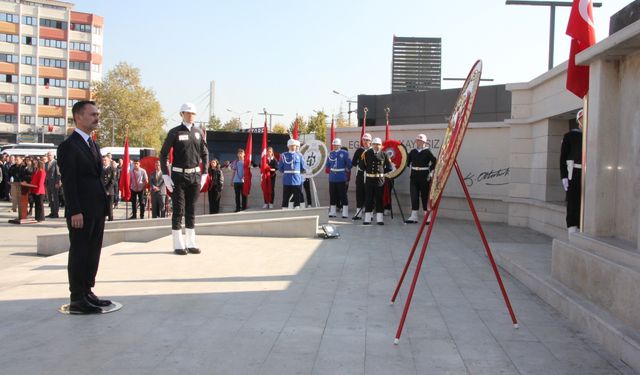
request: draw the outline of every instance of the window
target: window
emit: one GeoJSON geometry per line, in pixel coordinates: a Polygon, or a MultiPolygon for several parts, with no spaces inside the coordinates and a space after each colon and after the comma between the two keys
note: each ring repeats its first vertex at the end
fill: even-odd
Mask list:
{"type": "Polygon", "coordinates": [[[40,105],[56,106],[59,107],[65,106],[66,102],[67,101],[63,98],[57,98],[39,97],[38,100],[40,105]]]}
{"type": "Polygon", "coordinates": [[[35,85],[36,79],[34,76],[21,76],[21,82],[22,84],[31,85],[35,85]]]}
{"type": "Polygon", "coordinates": [[[62,49],[66,49],[67,47],[67,42],[62,40],[46,39],[40,39],[40,45],[42,46],[56,48],[62,49]]]}
{"type": "Polygon", "coordinates": [[[32,105],[35,104],[35,97],[31,96],[22,96],[22,104],[32,105]]]}
{"type": "Polygon", "coordinates": [[[41,26],[60,29],[64,30],[67,29],[67,22],[47,19],[41,18],[40,21],[40,26],[41,26]]]}
{"type": "Polygon", "coordinates": [[[96,26],[94,26],[93,29],[93,33],[97,35],[101,35],[102,33],[102,27],[96,26]]]}
{"type": "Polygon", "coordinates": [[[37,41],[37,38],[30,36],[23,36],[22,39],[22,44],[31,45],[36,45],[37,41]]]}
{"type": "Polygon", "coordinates": [[[14,63],[18,63],[18,56],[16,55],[0,53],[0,62],[14,63]]]}
{"type": "Polygon", "coordinates": [[[3,114],[1,115],[0,116],[0,121],[7,123],[16,124],[17,124],[17,115],[3,114]]]}
{"type": "Polygon", "coordinates": [[[91,25],[89,24],[83,24],[75,23],[71,23],[71,27],[70,25],[71,30],[82,32],[91,33],[91,25]]]}
{"type": "Polygon", "coordinates": [[[57,79],[51,78],[40,78],[39,80],[39,84],[40,86],[51,87],[51,86],[56,87],[66,87],[66,80],[57,79]]]}
{"type": "Polygon", "coordinates": [[[91,45],[88,43],[74,42],[70,42],[70,49],[75,50],[90,52],[91,50],[91,45]]]}
{"type": "Polygon", "coordinates": [[[65,122],[64,118],[54,117],[39,117],[40,126],[41,125],[45,125],[64,126],[65,122]]]}
{"type": "Polygon", "coordinates": [[[28,25],[33,25],[33,26],[37,25],[36,18],[32,16],[23,16],[23,24],[28,25]]]}
{"type": "Polygon", "coordinates": [[[91,68],[92,72],[100,73],[101,69],[101,65],[99,64],[91,64],[91,68]]]}
{"type": "Polygon", "coordinates": [[[70,99],[66,102],[68,103],[68,107],[71,108],[78,102],[81,100],[77,99],[70,99]]]}
{"type": "Polygon", "coordinates": [[[12,34],[8,34],[0,33],[0,42],[17,43],[18,43],[19,39],[18,35],[12,34]]]}
{"type": "Polygon", "coordinates": [[[22,58],[22,64],[29,65],[35,65],[36,60],[34,56],[23,55],[22,58]]]}
{"type": "Polygon", "coordinates": [[[69,63],[69,69],[83,70],[88,71],[90,70],[90,66],[91,64],[87,62],[71,61],[69,63]]]}
{"type": "Polygon", "coordinates": [[[47,58],[40,58],[40,65],[42,66],[60,68],[66,68],[66,60],[62,60],[47,58]]]}
{"type": "Polygon", "coordinates": [[[83,89],[89,89],[89,85],[90,85],[88,81],[82,81],[70,80],[69,82],[69,86],[70,88],[83,89]]]}
{"type": "Polygon", "coordinates": [[[0,82],[13,83],[17,83],[17,75],[1,74],[0,75],[0,82]]]}
{"type": "Polygon", "coordinates": [[[100,45],[94,44],[92,46],[92,53],[102,54],[102,49],[100,45]]]}
{"type": "Polygon", "coordinates": [[[0,103],[17,103],[17,95],[5,94],[0,94],[0,103]]]}
{"type": "Polygon", "coordinates": [[[21,123],[31,125],[35,125],[35,118],[34,116],[26,115],[22,115],[21,118],[21,123]]]}
{"type": "Polygon", "coordinates": [[[19,22],[19,18],[18,15],[13,14],[9,13],[0,13],[0,21],[4,22],[17,23],[19,22]]]}

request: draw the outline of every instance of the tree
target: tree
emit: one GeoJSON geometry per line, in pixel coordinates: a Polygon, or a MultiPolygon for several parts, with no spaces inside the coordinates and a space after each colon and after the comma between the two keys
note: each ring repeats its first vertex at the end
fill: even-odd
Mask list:
{"type": "Polygon", "coordinates": [[[272,131],[273,133],[282,134],[286,134],[288,133],[288,129],[287,128],[284,124],[280,123],[277,123],[277,124],[273,126],[272,131]]]}
{"type": "Polygon", "coordinates": [[[339,128],[350,127],[350,125],[342,110],[342,106],[340,106],[340,111],[335,118],[335,127],[339,128]]]}
{"type": "MultiPolygon", "coordinates": [[[[307,131],[307,127],[306,123],[302,117],[297,117],[298,125],[298,134],[300,135],[309,133],[307,131]]],[[[292,135],[293,133],[294,128],[295,120],[291,122],[291,123],[288,130],[288,133],[292,135]]]]}
{"type": "Polygon", "coordinates": [[[209,119],[207,126],[207,130],[218,131],[222,129],[223,127],[222,121],[216,116],[212,115],[209,119]]]}
{"type": "Polygon", "coordinates": [[[307,126],[307,133],[315,133],[315,139],[325,142],[326,129],[327,125],[327,115],[322,111],[318,111],[315,116],[310,116],[307,126]]]}
{"type": "Polygon", "coordinates": [[[98,142],[103,145],[123,145],[125,137],[128,131],[130,147],[150,147],[159,151],[166,134],[163,128],[166,122],[163,116],[161,107],[152,89],[142,87],[140,70],[124,62],[120,62],[106,74],[103,80],[94,84],[92,95],[101,114],[101,126],[98,133],[98,142]]]}
{"type": "Polygon", "coordinates": [[[228,121],[222,126],[222,130],[225,131],[231,132],[238,131],[242,128],[242,124],[240,120],[237,118],[233,118],[228,121]]]}

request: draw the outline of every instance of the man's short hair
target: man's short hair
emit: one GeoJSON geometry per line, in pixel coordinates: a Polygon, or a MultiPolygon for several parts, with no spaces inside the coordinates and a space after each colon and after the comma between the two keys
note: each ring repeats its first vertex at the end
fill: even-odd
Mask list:
{"type": "Polygon", "coordinates": [[[85,100],[83,101],[79,101],[74,104],[72,108],[72,115],[75,119],[75,115],[78,114],[83,111],[85,106],[90,105],[94,105],[95,107],[95,102],[93,101],[89,101],[85,100]]]}
{"type": "Polygon", "coordinates": [[[244,153],[245,152],[244,149],[240,148],[238,148],[237,151],[237,153],[243,152],[244,153]]]}

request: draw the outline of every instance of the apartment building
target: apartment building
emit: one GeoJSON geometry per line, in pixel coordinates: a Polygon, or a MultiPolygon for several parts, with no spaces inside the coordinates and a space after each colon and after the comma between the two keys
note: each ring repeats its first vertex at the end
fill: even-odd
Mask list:
{"type": "Polygon", "coordinates": [[[29,142],[50,142],[58,144],[73,127],[71,108],[78,100],[90,99],[91,83],[101,79],[103,64],[102,50],[104,18],[93,14],[73,11],[71,3],[51,0],[0,0],[0,143],[29,142]]]}

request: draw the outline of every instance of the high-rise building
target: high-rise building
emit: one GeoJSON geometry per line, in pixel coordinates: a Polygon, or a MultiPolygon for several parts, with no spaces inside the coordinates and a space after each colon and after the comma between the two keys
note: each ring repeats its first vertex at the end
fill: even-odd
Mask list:
{"type": "Polygon", "coordinates": [[[94,14],[72,11],[73,4],[54,0],[0,0],[0,143],[25,142],[48,142],[59,143],[73,126],[71,108],[77,101],[90,99],[91,83],[101,79],[102,70],[103,18],[94,14]]]}
{"type": "Polygon", "coordinates": [[[441,88],[441,38],[400,37],[394,36],[393,43],[392,74],[392,93],[403,92],[419,92],[428,90],[441,88]]]}

